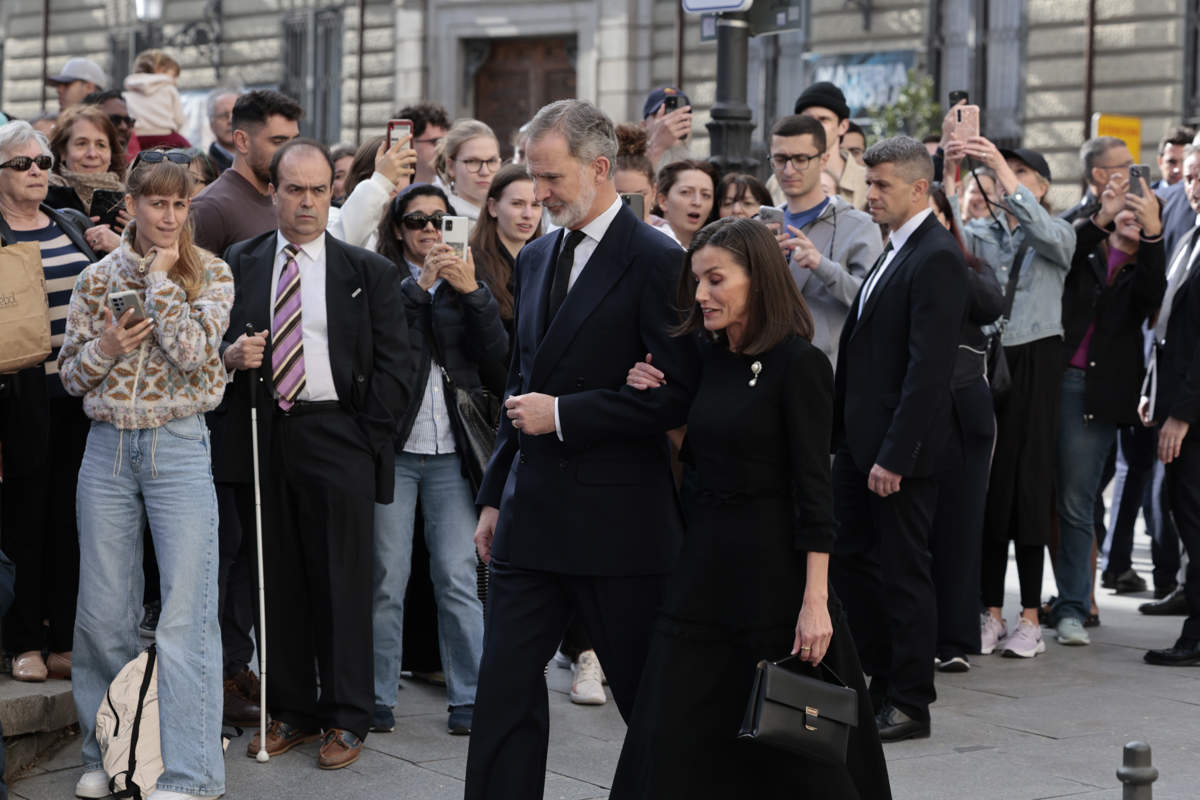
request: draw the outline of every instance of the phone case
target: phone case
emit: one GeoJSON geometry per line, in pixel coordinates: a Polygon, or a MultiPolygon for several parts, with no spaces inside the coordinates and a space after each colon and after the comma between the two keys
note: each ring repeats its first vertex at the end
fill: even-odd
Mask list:
{"type": "Polygon", "coordinates": [[[442,223],[442,241],[455,249],[456,254],[460,259],[465,260],[468,243],[470,222],[468,218],[459,216],[445,216],[442,223]]]}
{"type": "Polygon", "coordinates": [[[979,106],[965,105],[956,107],[956,124],[952,135],[952,139],[964,141],[980,134],[979,121],[979,106]]]}

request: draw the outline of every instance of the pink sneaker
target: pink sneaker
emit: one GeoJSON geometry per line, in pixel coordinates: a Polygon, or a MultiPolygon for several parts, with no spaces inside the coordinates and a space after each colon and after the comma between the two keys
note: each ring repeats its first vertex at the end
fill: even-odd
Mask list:
{"type": "Polygon", "coordinates": [[[981,615],[981,654],[992,654],[996,648],[1007,635],[1006,624],[1001,620],[997,620],[989,613],[985,611],[981,615]]]}
{"type": "Polygon", "coordinates": [[[1031,622],[1023,617],[1019,617],[1017,626],[1013,633],[1005,640],[1002,646],[1002,655],[1006,657],[1019,658],[1032,658],[1041,653],[1045,652],[1046,648],[1039,625],[1031,622]]]}

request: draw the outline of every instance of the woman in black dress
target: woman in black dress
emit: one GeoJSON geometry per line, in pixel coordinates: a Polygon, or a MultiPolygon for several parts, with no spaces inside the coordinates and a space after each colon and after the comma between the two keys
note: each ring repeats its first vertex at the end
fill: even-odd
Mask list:
{"type": "MultiPolygon", "coordinates": [[[[833,374],[826,356],[811,344],[812,321],[769,230],[755,220],[728,217],[698,232],[685,260],[680,282],[680,306],[690,310],[679,332],[702,339],[703,375],[689,417],[683,455],[694,466],[697,488],[689,504],[689,527],[679,562],[670,579],[611,794],[612,800],[789,796],[880,800],[891,797],[886,767],[859,661],[841,606],[827,580],[829,553],[836,534],[829,460],[833,406],[833,374]],[[737,738],[758,661],[779,659],[791,653],[814,665],[824,661],[859,694],[859,721],[851,736],[846,766],[821,764],[737,738]]],[[[668,378],[645,362],[630,370],[629,385],[650,392],[668,378]]]]}

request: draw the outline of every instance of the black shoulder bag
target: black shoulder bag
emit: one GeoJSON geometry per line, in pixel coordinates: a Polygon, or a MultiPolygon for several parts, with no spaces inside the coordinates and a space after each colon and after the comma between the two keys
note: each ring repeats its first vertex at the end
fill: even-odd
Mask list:
{"type": "Polygon", "coordinates": [[[1029,248],[1029,243],[1026,239],[1018,249],[1010,269],[1005,291],[1003,312],[996,324],[997,331],[989,336],[986,359],[987,380],[992,392],[994,404],[998,406],[1002,404],[1011,389],[1011,376],[1001,339],[1003,331],[1010,317],[1020,271],[1029,248]]]}
{"type": "Polygon", "coordinates": [[[478,492],[495,444],[500,415],[500,402],[498,397],[483,386],[472,392],[457,385],[446,370],[431,322],[430,333],[431,349],[441,371],[448,398],[452,398],[453,402],[448,404],[448,410],[455,419],[460,430],[462,450],[460,454],[473,490],[478,492]]]}

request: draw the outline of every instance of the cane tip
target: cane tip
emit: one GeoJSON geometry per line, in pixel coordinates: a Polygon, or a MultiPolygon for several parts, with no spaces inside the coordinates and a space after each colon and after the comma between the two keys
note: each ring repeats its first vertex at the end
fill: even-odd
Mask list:
{"type": "Polygon", "coordinates": [[[258,751],[256,758],[258,762],[262,763],[266,763],[269,759],[269,755],[265,749],[258,751]]]}

